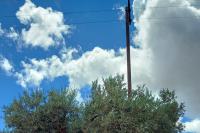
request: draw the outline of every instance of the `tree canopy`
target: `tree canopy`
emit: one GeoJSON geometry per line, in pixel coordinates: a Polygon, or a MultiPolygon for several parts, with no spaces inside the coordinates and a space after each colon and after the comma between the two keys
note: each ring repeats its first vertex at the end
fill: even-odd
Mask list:
{"type": "Polygon", "coordinates": [[[92,88],[92,93],[91,100],[86,104],[85,111],[84,116],[85,114],[85,126],[88,132],[119,132],[150,133],[175,133],[183,131],[183,125],[178,122],[179,118],[183,116],[184,112],[184,105],[178,103],[176,99],[175,92],[167,89],[163,89],[160,93],[159,97],[155,98],[148,89],[144,86],[139,87],[135,90],[133,90],[132,95],[128,99],[126,85],[124,84],[124,80],[122,76],[117,76],[113,78],[112,77],[105,79],[103,85],[98,84],[98,81],[94,82],[92,88]]]}
{"type": "Polygon", "coordinates": [[[166,89],[161,90],[159,96],[155,97],[145,86],[138,86],[138,88],[133,90],[131,95],[128,99],[126,85],[123,76],[117,76],[108,78],[103,80],[103,84],[99,84],[98,81],[93,82],[89,100],[82,104],[78,103],[76,100],[76,92],[64,90],[58,91],[52,90],[46,93],[40,91],[26,92],[21,96],[13,101],[12,104],[4,108],[5,120],[7,126],[10,131],[19,133],[28,132],[32,133],[39,132],[46,132],[59,133],[72,132],[99,133],[103,132],[112,133],[150,133],[178,133],[183,131],[184,127],[182,123],[178,121],[184,114],[184,103],[177,103],[177,98],[174,91],[166,89]]]}
{"type": "Polygon", "coordinates": [[[57,132],[76,131],[78,127],[78,120],[80,113],[80,108],[77,103],[75,99],[75,93],[64,90],[60,91],[51,90],[47,94],[41,91],[34,91],[30,93],[29,94],[26,90],[23,94],[19,99],[15,99],[11,105],[4,108],[5,120],[7,127],[11,129],[13,132],[20,133],[28,132],[29,133],[36,133],[43,132],[41,133],[48,132],[46,133],[53,132],[57,132]]]}

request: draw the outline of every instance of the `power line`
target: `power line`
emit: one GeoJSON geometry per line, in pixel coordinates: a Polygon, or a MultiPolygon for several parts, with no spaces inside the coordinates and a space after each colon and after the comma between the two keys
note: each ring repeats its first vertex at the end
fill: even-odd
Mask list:
{"type": "Polygon", "coordinates": [[[106,20],[94,21],[80,22],[75,22],[68,25],[77,25],[88,24],[92,24],[105,23],[110,23],[119,22],[123,22],[115,19],[113,20],[106,20]]]}
{"type": "MultiPolygon", "coordinates": [[[[193,16],[195,17],[187,16],[176,16],[174,17],[155,17],[141,18],[144,20],[154,20],[167,19],[183,19],[196,18],[200,18],[200,16],[193,16]]],[[[2,16],[0,16],[0,17],[4,17],[2,16]]],[[[76,21],[75,24],[77,23],[76,21]]],[[[114,21],[116,21],[115,19],[114,21]]],[[[107,20],[106,19],[106,21],[107,21],[107,20]]],[[[110,21],[110,20],[109,19],[109,21],[110,21]]],[[[101,21],[100,20],[100,22],[101,22],[101,21]]],[[[79,23],[79,22],[78,21],[78,23],[79,23]]],[[[87,23],[87,22],[86,21],[86,23],[87,23]]],[[[90,23],[90,22],[89,21],[89,23],[90,23]]]]}
{"type": "MultiPolygon", "coordinates": [[[[83,10],[75,11],[71,11],[61,12],[65,15],[76,14],[87,14],[102,13],[110,13],[108,12],[113,13],[118,13],[116,12],[121,10],[119,9],[100,9],[96,10],[83,10]]],[[[192,5],[184,6],[169,5],[167,6],[148,6],[147,8],[162,9],[173,8],[177,8],[177,9],[181,8],[185,8],[191,6],[200,6],[200,4],[190,4],[192,5]]],[[[7,17],[9,18],[16,17],[16,15],[2,15],[4,16],[0,16],[0,18],[3,17],[7,17]]],[[[139,7],[135,7],[135,9],[144,9],[140,7],[139,7]]]]}
{"type": "Polygon", "coordinates": [[[63,12],[63,14],[82,14],[95,13],[105,13],[112,12],[116,12],[118,9],[113,10],[115,9],[105,9],[103,10],[87,10],[77,11],[73,11],[63,12]]]}
{"type": "MultiPolygon", "coordinates": [[[[147,21],[148,19],[148,22],[153,21],[160,21],[168,19],[178,20],[180,21],[185,20],[189,20],[187,19],[191,20],[196,18],[200,18],[200,17],[194,16],[196,17],[186,16],[177,16],[175,17],[153,17],[145,18],[141,18],[140,21],[147,21]]],[[[91,24],[106,23],[121,22],[123,22],[118,20],[119,19],[115,19],[113,20],[107,20],[93,21],[77,22],[73,22],[68,24],[71,25],[78,25],[91,24]]],[[[73,11],[63,12],[63,14],[75,14],[90,13],[94,13],[109,12],[116,12],[116,10],[105,9],[103,10],[91,10],[77,11],[73,11]]],[[[169,6],[167,7],[151,7],[154,8],[163,8],[180,7],[182,6],[169,6]]],[[[3,17],[15,17],[17,16],[9,15],[3,15],[5,16],[0,16],[0,18],[3,17]]],[[[187,6],[183,6],[182,7],[186,7],[187,6]]]]}
{"type": "MultiPolygon", "coordinates": [[[[102,13],[109,13],[107,12],[113,13],[117,11],[119,9],[114,10],[110,9],[105,9],[103,10],[84,10],[80,11],[82,10],[76,11],[69,11],[63,12],[61,13],[65,15],[76,14],[87,14],[102,13]]],[[[0,16],[1,17],[9,17],[7,18],[11,17],[9,18],[16,17],[16,15],[15,15],[2,15],[4,16],[0,16]]],[[[22,15],[25,16],[29,16],[27,15],[22,15]]]]}
{"type": "Polygon", "coordinates": [[[183,19],[185,18],[180,19],[182,18],[178,19],[170,19],[173,21],[167,21],[164,19],[153,19],[147,20],[149,19],[144,20],[146,19],[142,19],[138,22],[146,23],[150,23],[161,24],[162,25],[163,24],[178,23],[187,23],[191,22],[196,23],[200,23],[200,21],[198,22],[199,21],[194,21],[194,19],[189,19],[187,18],[183,19]]]}
{"type": "MultiPolygon", "coordinates": [[[[75,11],[71,11],[61,12],[65,15],[76,14],[87,14],[102,13],[110,13],[108,12],[113,13],[118,13],[116,12],[121,10],[119,9],[100,9],[96,10],[83,10],[75,11]]],[[[148,6],[147,8],[161,9],[174,8],[178,9],[180,8],[184,8],[192,6],[200,6],[200,4],[190,4],[192,5],[182,6],[171,5],[165,6],[148,6]]],[[[4,17],[11,18],[16,17],[16,15],[2,15],[4,16],[0,16],[0,18],[4,17]]],[[[135,9],[144,9],[140,7],[139,7],[135,7],[135,9]]],[[[199,0],[198,2],[200,2],[199,0]]]]}
{"type": "Polygon", "coordinates": [[[154,20],[152,21],[156,20],[154,21],[159,20],[164,20],[169,19],[167,20],[171,19],[178,20],[184,19],[183,20],[185,19],[188,20],[186,19],[193,20],[191,19],[195,20],[193,19],[198,18],[200,19],[200,15],[199,17],[195,16],[196,17],[186,16],[179,16],[181,17],[177,16],[175,17],[154,17],[142,18],[139,20],[151,20],[149,21],[154,20]]]}
{"type": "MultiPolygon", "coordinates": [[[[197,19],[197,18],[200,19],[200,15],[199,17],[197,16],[182,16],[178,17],[180,16],[177,16],[173,17],[153,17],[141,18],[140,21],[155,22],[159,21],[162,22],[167,20],[165,19],[169,20],[173,20],[184,21],[185,23],[185,20],[190,21],[197,19]]],[[[70,22],[66,24],[71,25],[80,25],[89,24],[93,24],[106,23],[123,22],[123,21],[118,20],[120,19],[111,19],[109,20],[99,20],[91,21],[75,22],[70,22]]]]}
{"type": "MultiPolygon", "coordinates": [[[[105,20],[91,21],[76,22],[73,22],[66,25],[72,25],[70,26],[76,25],[80,25],[95,24],[101,24],[116,23],[122,23],[124,22],[117,19],[112,19],[114,20],[105,20]]],[[[16,25],[12,27],[17,28],[24,28],[25,27],[26,28],[31,26],[23,25],[25,26],[21,25],[16,25]]]]}
{"type": "MultiPolygon", "coordinates": [[[[200,4],[193,4],[189,5],[181,6],[176,5],[178,6],[174,5],[162,6],[147,6],[147,8],[160,9],[174,8],[184,8],[192,6],[200,6],[200,4]]],[[[139,7],[135,7],[135,9],[144,9],[140,7],[139,7]]]]}
{"type": "MultiPolygon", "coordinates": [[[[192,21],[196,19],[194,18],[199,18],[200,20],[200,17],[191,17],[183,16],[181,17],[156,17],[142,18],[141,17],[140,22],[155,23],[169,23],[165,21],[167,20],[165,19],[169,20],[173,20],[173,22],[183,22],[192,21]]],[[[124,23],[124,21],[120,21],[119,19],[111,19],[107,20],[100,20],[90,21],[74,22],[70,22],[66,24],[68,25],[82,25],[93,24],[112,23],[124,23]]],[[[12,26],[16,28],[18,27],[22,28],[24,26],[22,25],[18,25],[16,26],[12,26]]],[[[31,27],[28,25],[29,26],[25,25],[23,25],[26,27],[31,27]]]]}

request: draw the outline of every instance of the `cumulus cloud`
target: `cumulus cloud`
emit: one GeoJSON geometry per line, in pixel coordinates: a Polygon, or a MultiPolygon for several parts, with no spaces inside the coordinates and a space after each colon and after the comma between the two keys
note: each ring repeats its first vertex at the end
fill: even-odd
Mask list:
{"type": "MultiPolygon", "coordinates": [[[[41,60],[31,59],[29,63],[22,62],[23,67],[22,71],[17,73],[16,75],[18,79],[18,83],[25,87],[30,85],[39,86],[43,80],[52,80],[56,78],[56,77],[65,76],[69,78],[70,86],[71,88],[75,88],[79,89],[87,85],[91,85],[89,84],[96,79],[101,79],[102,77],[106,77],[111,75],[120,74],[126,74],[126,56],[125,49],[119,49],[118,51],[110,50],[106,50],[96,47],[92,50],[86,52],[78,58],[73,58],[73,54],[79,52],[75,49],[69,49],[62,51],[60,56],[55,55],[49,58],[41,60]]],[[[143,84],[144,82],[139,81],[146,81],[152,78],[148,77],[150,75],[149,70],[149,66],[144,63],[149,61],[149,56],[147,55],[148,51],[138,50],[131,48],[132,54],[133,52],[132,59],[135,62],[132,68],[134,73],[133,80],[135,84],[139,84],[139,83],[143,84]]]]}
{"type": "Polygon", "coordinates": [[[150,49],[151,53],[152,53],[151,72],[153,79],[151,84],[152,88],[159,88],[164,87],[174,89],[177,93],[181,101],[185,102],[186,104],[187,115],[194,117],[200,117],[200,102],[199,104],[200,98],[199,96],[200,92],[199,78],[200,72],[199,70],[200,66],[199,56],[200,54],[200,37],[200,29],[199,25],[200,21],[200,9],[191,4],[189,0],[146,0],[148,1],[135,0],[133,5],[135,12],[134,11],[135,19],[135,25],[137,30],[137,34],[134,39],[137,44],[140,44],[143,49],[150,49]]]}
{"type": "Polygon", "coordinates": [[[9,60],[4,57],[1,55],[0,56],[0,68],[8,74],[11,74],[12,73],[14,69],[12,65],[9,61],[9,60]]]}
{"type": "Polygon", "coordinates": [[[16,14],[17,17],[22,24],[29,26],[29,28],[27,29],[22,29],[22,31],[21,36],[25,46],[38,47],[44,48],[46,50],[51,46],[55,46],[61,43],[64,43],[64,35],[69,33],[70,26],[64,24],[64,18],[63,13],[56,11],[55,11],[51,8],[46,8],[38,7],[30,0],[26,0],[24,5],[20,7],[19,11],[16,14]]]}
{"type": "Polygon", "coordinates": [[[197,120],[194,120],[190,122],[186,122],[185,125],[185,130],[186,132],[195,133],[200,133],[200,120],[199,119],[195,119],[197,120]]]}

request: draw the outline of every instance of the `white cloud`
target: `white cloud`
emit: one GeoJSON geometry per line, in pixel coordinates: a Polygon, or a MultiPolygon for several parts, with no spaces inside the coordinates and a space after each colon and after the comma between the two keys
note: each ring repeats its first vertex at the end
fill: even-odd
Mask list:
{"type": "Polygon", "coordinates": [[[190,122],[186,122],[185,125],[185,130],[186,132],[195,133],[200,133],[200,120],[199,119],[195,119],[197,120],[194,120],[190,122]]]}
{"type": "Polygon", "coordinates": [[[125,20],[125,6],[123,6],[115,5],[117,6],[113,9],[119,11],[117,12],[118,14],[118,18],[120,21],[125,20]]]}
{"type": "Polygon", "coordinates": [[[22,24],[30,26],[30,28],[28,29],[22,29],[22,38],[25,44],[23,45],[27,46],[36,47],[41,47],[45,49],[46,50],[51,46],[55,46],[59,44],[64,42],[64,35],[69,33],[70,26],[64,24],[64,18],[63,13],[56,11],[55,11],[51,8],[46,8],[38,7],[30,0],[26,0],[25,3],[19,10],[16,14],[17,18],[19,19],[22,24]]]}
{"type": "Polygon", "coordinates": [[[1,55],[0,56],[0,68],[8,74],[11,74],[12,73],[14,69],[12,65],[9,61],[9,60],[4,57],[1,55]]]}
{"type": "Polygon", "coordinates": [[[30,60],[30,64],[23,62],[22,63],[22,64],[24,68],[20,73],[16,73],[16,75],[18,78],[18,83],[22,85],[23,87],[27,87],[27,83],[29,87],[30,86],[36,86],[38,87],[41,83],[42,80],[47,79],[52,79],[56,77],[62,76],[63,73],[62,68],[64,64],[61,61],[57,56],[52,56],[51,58],[44,60],[39,60],[39,61],[35,59],[30,60]]]}
{"type": "Polygon", "coordinates": [[[4,30],[3,30],[0,22],[0,35],[4,34],[4,30]]]}
{"type": "Polygon", "coordinates": [[[17,33],[13,27],[10,27],[10,30],[6,32],[5,36],[8,38],[12,39],[14,41],[18,41],[20,37],[19,34],[20,33],[17,33]]]}
{"type": "Polygon", "coordinates": [[[12,41],[16,41],[19,40],[20,36],[19,37],[19,33],[17,33],[13,27],[9,27],[11,28],[9,30],[5,29],[3,29],[1,23],[0,24],[0,36],[1,36],[14,40],[12,41]]]}
{"type": "MultiPolygon", "coordinates": [[[[31,59],[29,63],[23,62],[23,70],[15,75],[18,77],[18,83],[25,87],[30,85],[39,86],[44,79],[51,80],[55,79],[56,77],[65,76],[69,78],[70,85],[69,86],[73,88],[77,88],[79,89],[85,86],[90,84],[90,83],[98,78],[99,79],[112,75],[119,74],[126,74],[126,56],[125,49],[121,49],[117,52],[113,50],[106,50],[96,47],[92,51],[88,51],[83,54],[80,58],[74,59],[73,56],[74,53],[78,53],[76,49],[69,49],[62,52],[60,57],[55,55],[50,58],[45,59],[41,60],[31,59]]],[[[133,80],[135,84],[147,82],[150,77],[147,77],[150,75],[149,70],[150,66],[145,64],[149,59],[148,51],[138,50],[131,48],[132,53],[134,53],[132,56],[132,62],[134,59],[133,70],[133,80]]]]}
{"type": "Polygon", "coordinates": [[[133,6],[133,11],[135,20],[139,21],[138,20],[140,17],[142,13],[143,15],[143,13],[145,9],[145,7],[147,4],[146,5],[147,1],[145,0],[135,0],[133,6]]]}
{"type": "Polygon", "coordinates": [[[200,29],[199,25],[200,21],[200,9],[193,6],[186,0],[148,0],[142,4],[140,0],[135,0],[134,4],[135,12],[134,12],[136,17],[135,21],[136,27],[138,31],[135,40],[137,44],[141,44],[142,49],[150,49],[152,52],[152,61],[151,70],[153,81],[150,85],[153,86],[150,88],[159,88],[163,87],[168,88],[175,89],[178,95],[180,100],[186,103],[187,116],[196,117],[200,117],[200,96],[199,98],[200,90],[199,80],[200,70],[199,72],[200,64],[199,58],[200,52],[200,44],[199,46],[200,38],[200,29]],[[168,7],[166,8],[153,8],[155,7],[168,7]]]}

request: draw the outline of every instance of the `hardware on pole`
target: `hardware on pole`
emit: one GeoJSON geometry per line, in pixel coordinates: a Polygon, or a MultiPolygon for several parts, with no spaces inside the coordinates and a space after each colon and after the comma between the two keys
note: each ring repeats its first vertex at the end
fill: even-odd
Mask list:
{"type": "Polygon", "coordinates": [[[131,11],[130,0],[128,0],[128,7],[127,5],[125,9],[126,15],[125,14],[126,20],[126,43],[127,59],[127,73],[128,89],[128,97],[132,96],[131,95],[132,88],[131,77],[131,65],[130,50],[130,26],[132,21],[131,18],[131,11]]]}

